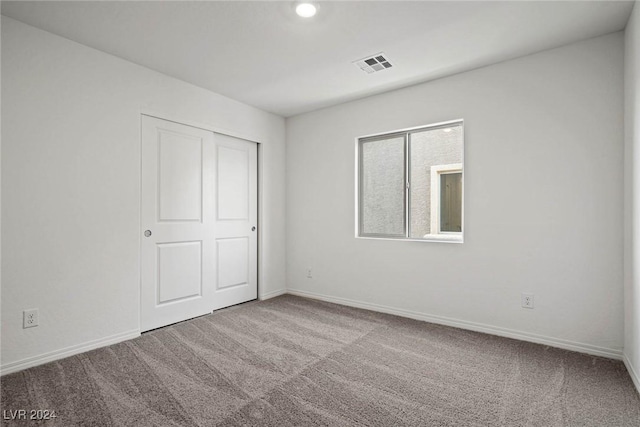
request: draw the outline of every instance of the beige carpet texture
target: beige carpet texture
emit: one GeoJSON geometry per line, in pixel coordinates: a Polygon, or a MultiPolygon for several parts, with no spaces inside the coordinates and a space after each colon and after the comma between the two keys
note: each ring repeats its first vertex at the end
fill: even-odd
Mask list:
{"type": "Polygon", "coordinates": [[[93,426],[640,426],[640,398],[622,362],[571,352],[550,347],[286,295],[265,301],[245,304],[147,333],[135,339],[1,377],[2,425],[93,426]],[[57,418],[42,422],[4,419],[11,410],[54,410],[57,418]]]}

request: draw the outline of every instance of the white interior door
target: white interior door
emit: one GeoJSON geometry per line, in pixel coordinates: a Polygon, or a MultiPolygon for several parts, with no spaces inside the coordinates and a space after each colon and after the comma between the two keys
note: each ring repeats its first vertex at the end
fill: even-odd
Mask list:
{"type": "Polygon", "coordinates": [[[215,238],[216,246],[216,283],[213,309],[218,309],[257,298],[257,144],[225,135],[215,134],[217,173],[215,238]]]}
{"type": "Polygon", "coordinates": [[[255,143],[235,139],[197,128],[142,115],[142,179],[141,312],[141,330],[145,331],[208,313],[215,309],[257,298],[257,231],[251,229],[257,225],[257,147],[255,143]]]}

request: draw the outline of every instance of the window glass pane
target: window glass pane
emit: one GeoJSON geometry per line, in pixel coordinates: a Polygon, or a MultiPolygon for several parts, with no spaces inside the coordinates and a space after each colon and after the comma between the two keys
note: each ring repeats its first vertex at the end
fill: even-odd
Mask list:
{"type": "MultiPolygon", "coordinates": [[[[441,173],[462,172],[463,137],[461,124],[456,124],[450,127],[419,131],[410,133],[410,238],[422,238],[439,233],[442,228],[436,228],[441,212],[439,206],[441,197],[437,197],[439,192],[441,173]],[[435,179],[435,192],[432,197],[432,183],[435,179]]],[[[460,210],[454,214],[461,218],[461,204],[451,208],[460,210]]],[[[461,220],[460,229],[454,231],[461,232],[461,220]]],[[[460,201],[462,196],[460,191],[460,201]]]]}
{"type": "Polygon", "coordinates": [[[441,187],[440,188],[440,232],[462,232],[462,227],[461,215],[462,209],[462,173],[445,173],[440,176],[441,187]]]}
{"type": "Polygon", "coordinates": [[[361,148],[361,233],[398,236],[405,236],[405,228],[405,144],[403,136],[386,139],[362,142],[361,148]]]}

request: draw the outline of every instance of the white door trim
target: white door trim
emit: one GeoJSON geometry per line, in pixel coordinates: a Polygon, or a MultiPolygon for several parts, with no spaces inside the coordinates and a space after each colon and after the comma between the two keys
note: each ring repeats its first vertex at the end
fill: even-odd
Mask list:
{"type": "Polygon", "coordinates": [[[169,114],[165,114],[152,110],[151,109],[140,109],[140,116],[147,116],[197,128],[233,137],[260,144],[267,141],[262,141],[257,136],[248,134],[241,131],[237,131],[223,128],[212,124],[195,121],[185,117],[180,117],[169,114]]]}

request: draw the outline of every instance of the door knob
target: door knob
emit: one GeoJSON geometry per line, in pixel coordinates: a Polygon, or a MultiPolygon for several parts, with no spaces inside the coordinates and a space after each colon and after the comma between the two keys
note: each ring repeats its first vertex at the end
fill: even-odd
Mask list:
{"type": "Polygon", "coordinates": [[[255,231],[256,229],[256,228],[254,225],[251,229],[251,231],[255,231]]]}
{"type": "Polygon", "coordinates": [[[145,230],[144,234],[146,238],[147,237],[150,237],[152,234],[153,233],[149,230],[145,230]]]}

